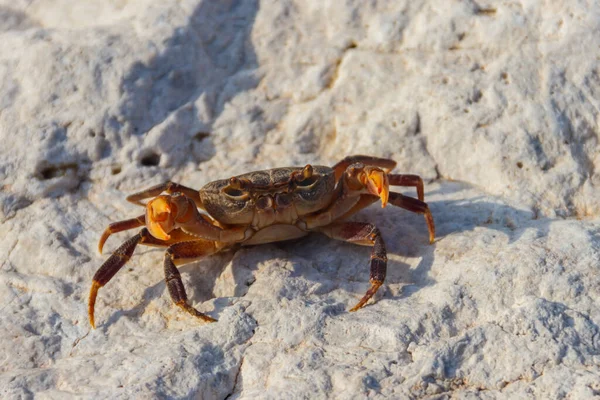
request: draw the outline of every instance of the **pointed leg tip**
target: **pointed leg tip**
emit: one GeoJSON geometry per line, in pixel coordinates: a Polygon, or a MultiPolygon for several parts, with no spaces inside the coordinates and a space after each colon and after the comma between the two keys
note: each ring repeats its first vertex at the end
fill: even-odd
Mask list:
{"type": "Polygon", "coordinates": [[[107,228],[103,233],[98,243],[98,250],[100,254],[102,254],[103,248],[104,245],[109,237],[112,233],[110,230],[110,228],[107,228]]]}
{"type": "Polygon", "coordinates": [[[88,306],[88,316],[90,324],[93,329],[95,329],[95,321],[94,317],[95,305],[96,298],[98,290],[101,286],[100,283],[95,280],[93,280],[92,285],[90,291],[88,306]]]}
{"type": "Polygon", "coordinates": [[[370,297],[366,299],[362,298],[355,306],[348,310],[350,312],[355,312],[364,307],[366,303],[370,297]]]}
{"type": "Polygon", "coordinates": [[[175,304],[178,306],[188,313],[195,317],[200,319],[205,322],[213,323],[219,321],[199,311],[192,306],[188,304],[186,300],[183,300],[175,304]]]}
{"type": "Polygon", "coordinates": [[[195,316],[200,319],[204,321],[204,322],[211,323],[217,322],[218,320],[211,317],[205,314],[201,313],[196,310],[195,309],[196,313],[195,316]]]}
{"type": "Polygon", "coordinates": [[[88,317],[90,325],[92,329],[96,329],[94,314],[94,310],[93,305],[92,306],[88,308],[88,317]]]}
{"type": "Polygon", "coordinates": [[[434,231],[433,229],[429,231],[429,238],[430,244],[433,244],[435,242],[436,238],[435,233],[435,229],[434,231]]]}
{"type": "Polygon", "coordinates": [[[144,205],[141,201],[141,200],[136,199],[136,196],[132,195],[130,195],[126,197],[126,201],[127,201],[133,204],[138,205],[144,206],[144,205]]]}
{"type": "Polygon", "coordinates": [[[209,316],[209,315],[202,313],[201,313],[196,310],[197,314],[195,316],[199,318],[205,322],[210,323],[218,322],[218,320],[209,316]]]}

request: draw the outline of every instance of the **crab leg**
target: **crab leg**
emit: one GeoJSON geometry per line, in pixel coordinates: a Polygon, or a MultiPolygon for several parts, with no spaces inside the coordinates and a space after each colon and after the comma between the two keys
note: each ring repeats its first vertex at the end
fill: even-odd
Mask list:
{"type": "Polygon", "coordinates": [[[332,238],[362,245],[373,246],[370,260],[370,279],[371,287],[357,304],[349,310],[351,312],[356,311],[364,306],[367,301],[374,295],[385,280],[387,265],[387,259],[385,245],[380,232],[376,226],[370,223],[352,222],[343,222],[320,228],[317,230],[332,238]]]}
{"type": "Polygon", "coordinates": [[[176,264],[184,263],[191,260],[215,253],[220,249],[217,242],[204,240],[193,241],[177,243],[169,247],[166,252],[164,262],[165,279],[168,290],[172,300],[175,304],[190,314],[207,322],[216,322],[217,320],[200,312],[189,304],[185,288],[181,279],[181,275],[176,267],[176,264]]]}
{"type": "Polygon", "coordinates": [[[433,243],[435,239],[435,227],[433,218],[430,210],[428,204],[422,201],[400,194],[401,193],[389,192],[389,203],[393,205],[407,210],[416,213],[423,214],[425,218],[428,227],[430,243],[433,243]]]}
{"type": "Polygon", "coordinates": [[[202,203],[201,203],[198,191],[190,188],[171,181],[166,182],[133,194],[127,197],[126,200],[134,204],[145,206],[141,201],[148,198],[155,197],[164,192],[169,193],[167,194],[181,193],[192,199],[199,208],[203,209],[202,203]]]}
{"type": "Polygon", "coordinates": [[[152,236],[145,227],[136,235],[127,240],[117,249],[113,253],[102,265],[97,271],[93,278],[92,286],[90,290],[88,306],[88,315],[91,326],[95,329],[94,312],[94,308],[98,290],[108,283],[114,276],[129,260],[138,244],[163,247],[185,240],[197,240],[193,236],[189,235],[178,229],[171,232],[171,238],[167,241],[160,240],[152,236]]]}
{"type": "Polygon", "coordinates": [[[100,255],[102,252],[103,247],[108,237],[112,234],[131,229],[143,226],[145,225],[145,215],[142,215],[135,218],[116,222],[111,224],[106,228],[101,237],[99,241],[98,248],[100,255]]]}
{"type": "Polygon", "coordinates": [[[394,160],[362,155],[355,155],[346,157],[337,163],[332,167],[335,173],[335,177],[336,183],[343,174],[347,167],[353,164],[357,163],[361,163],[365,165],[380,167],[388,172],[392,170],[397,164],[394,160]]]}
{"type": "Polygon", "coordinates": [[[417,191],[418,198],[421,202],[424,201],[424,188],[423,181],[421,177],[417,175],[393,174],[388,174],[389,185],[396,186],[415,187],[417,191]]]}
{"type": "MultiPolygon", "coordinates": [[[[430,243],[433,243],[435,236],[435,227],[433,218],[430,210],[428,204],[419,200],[394,192],[389,192],[389,204],[405,209],[409,211],[424,215],[427,224],[429,235],[430,243]]],[[[380,199],[376,196],[368,194],[362,194],[360,199],[350,210],[340,217],[340,219],[344,219],[369,206],[380,199]]]]}
{"type": "Polygon", "coordinates": [[[98,290],[111,280],[114,276],[127,262],[131,257],[135,249],[138,244],[147,240],[152,237],[147,230],[144,228],[136,235],[125,241],[102,265],[95,274],[93,278],[92,286],[90,290],[88,306],[88,313],[90,325],[95,329],[94,312],[94,308],[98,290]]]}

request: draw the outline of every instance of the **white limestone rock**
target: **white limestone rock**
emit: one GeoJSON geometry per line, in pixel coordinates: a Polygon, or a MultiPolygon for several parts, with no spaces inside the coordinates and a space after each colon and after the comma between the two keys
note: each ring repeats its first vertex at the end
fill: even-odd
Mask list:
{"type": "MultiPolygon", "coordinates": [[[[191,0],[167,4],[150,1],[25,2],[0,0],[0,142],[0,398],[80,396],[86,398],[296,398],[547,397],[566,395],[587,399],[600,394],[600,301],[598,193],[598,40],[599,6],[568,2],[516,4],[512,3],[276,1],[214,2],[191,0]],[[96,254],[97,239],[108,223],[139,215],[141,209],[123,200],[127,194],[169,179],[198,188],[209,181],[260,168],[311,163],[329,164],[355,152],[395,158],[400,172],[418,173],[426,178],[426,195],[436,222],[438,241],[429,246],[423,217],[398,209],[373,206],[354,217],[378,225],[388,246],[388,277],[375,302],[356,313],[346,312],[367,290],[369,249],[314,236],[295,241],[224,252],[180,268],[191,301],[220,322],[204,325],[173,307],[163,283],[162,250],[139,248],[130,263],[99,293],[96,310],[98,329],[90,330],[87,319],[87,295],[93,274],[108,256],[96,254]]],[[[112,252],[128,233],[112,236],[105,249],[112,252]]]]}

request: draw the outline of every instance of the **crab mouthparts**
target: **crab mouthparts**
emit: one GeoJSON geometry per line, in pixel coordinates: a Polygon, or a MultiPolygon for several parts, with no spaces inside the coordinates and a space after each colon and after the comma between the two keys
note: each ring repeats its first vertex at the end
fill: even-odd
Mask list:
{"type": "Polygon", "coordinates": [[[383,171],[379,170],[372,170],[367,173],[367,180],[366,184],[368,192],[381,198],[382,208],[384,208],[387,204],[389,196],[389,184],[387,176],[383,171]]]}
{"type": "Polygon", "coordinates": [[[147,227],[152,236],[161,240],[166,240],[170,239],[170,235],[168,234],[174,227],[174,221],[175,215],[173,215],[173,206],[169,201],[167,196],[160,196],[147,203],[146,214],[147,227]]]}

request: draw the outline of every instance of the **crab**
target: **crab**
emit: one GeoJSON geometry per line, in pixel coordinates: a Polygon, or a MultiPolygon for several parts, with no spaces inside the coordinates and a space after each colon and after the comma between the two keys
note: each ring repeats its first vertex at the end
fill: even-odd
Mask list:
{"type": "Polygon", "coordinates": [[[177,266],[215,253],[235,245],[254,245],[300,238],[312,232],[319,232],[332,238],[361,245],[372,246],[370,261],[370,289],[350,311],[355,311],[361,308],[374,296],[385,280],[387,264],[386,248],[380,230],[372,223],[347,221],[348,217],[380,199],[382,208],[389,204],[424,215],[428,229],[430,244],[435,240],[435,226],[429,207],[424,201],[424,181],[417,175],[395,174],[389,172],[397,165],[394,160],[360,155],[346,157],[332,167],[309,164],[303,167],[287,167],[251,172],[228,179],[212,181],[198,191],[171,181],[128,196],[128,201],[145,207],[145,213],[137,217],[110,224],[101,236],[98,247],[100,254],[109,235],[126,230],[143,227],[137,234],[122,243],[95,273],[90,291],[88,307],[89,323],[95,329],[94,308],[98,291],[128,262],[138,244],[150,246],[166,247],[164,262],[165,281],[172,301],[186,312],[204,321],[215,323],[215,319],[197,310],[190,304],[177,266]],[[418,200],[389,190],[389,186],[416,187],[418,200]],[[151,198],[146,204],[141,201],[151,198]]]}

